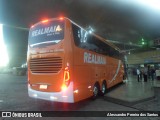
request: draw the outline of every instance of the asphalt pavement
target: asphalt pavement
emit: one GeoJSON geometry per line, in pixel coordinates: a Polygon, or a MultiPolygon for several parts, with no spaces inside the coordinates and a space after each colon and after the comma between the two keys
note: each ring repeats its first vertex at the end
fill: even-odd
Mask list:
{"type": "MultiPolygon", "coordinates": [[[[147,108],[146,109],[146,104],[151,103],[153,105],[149,107],[156,107],[153,104],[156,100],[153,99],[130,107],[118,104],[111,101],[106,101],[103,97],[99,97],[99,98],[95,100],[87,99],[77,103],[71,104],[55,102],[53,102],[30,98],[28,97],[27,86],[27,76],[18,76],[10,74],[0,74],[0,111],[49,111],[87,111],[132,111],[147,110],[151,110],[147,108]]],[[[144,120],[148,119],[149,120],[153,119],[154,120],[159,120],[160,118],[154,117],[76,117],[78,118],[72,117],[57,117],[51,118],[47,117],[46,119],[73,119],[90,119],[95,120],[93,119],[114,120],[140,120],[140,119],[144,120]]],[[[6,119],[14,119],[12,118],[3,118],[3,120],[6,119]]],[[[45,118],[37,118],[39,119],[43,119],[45,118]]],[[[153,110],[158,110],[156,109],[150,109],[153,110]]],[[[30,119],[36,119],[34,118],[29,118],[30,119]]],[[[27,118],[25,118],[25,119],[29,119],[27,118]]]]}

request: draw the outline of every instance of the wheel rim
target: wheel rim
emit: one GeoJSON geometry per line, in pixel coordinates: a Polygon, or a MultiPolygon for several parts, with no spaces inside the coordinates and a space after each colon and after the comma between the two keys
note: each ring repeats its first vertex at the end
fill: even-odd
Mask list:
{"type": "Polygon", "coordinates": [[[106,90],[106,88],[104,84],[102,86],[102,93],[104,94],[106,90]]]}
{"type": "Polygon", "coordinates": [[[93,92],[95,97],[98,95],[98,89],[95,85],[94,90],[93,92]]]}

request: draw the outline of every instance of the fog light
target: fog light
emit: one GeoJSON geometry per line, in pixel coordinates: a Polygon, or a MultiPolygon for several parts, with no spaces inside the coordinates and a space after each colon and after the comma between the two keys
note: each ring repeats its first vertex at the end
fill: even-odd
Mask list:
{"type": "Polygon", "coordinates": [[[50,95],[50,99],[53,100],[57,100],[57,97],[51,96],[50,95]]]}
{"type": "Polygon", "coordinates": [[[63,90],[61,91],[65,91],[67,88],[67,86],[66,85],[62,85],[61,89],[63,90]]]}
{"type": "Polygon", "coordinates": [[[33,94],[34,97],[37,97],[37,94],[33,94]]]}
{"type": "Polygon", "coordinates": [[[67,98],[69,96],[63,96],[61,97],[67,98]]]}

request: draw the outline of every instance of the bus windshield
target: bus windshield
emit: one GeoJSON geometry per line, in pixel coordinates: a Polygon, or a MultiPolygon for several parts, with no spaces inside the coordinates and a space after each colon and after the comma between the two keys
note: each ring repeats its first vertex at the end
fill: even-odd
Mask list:
{"type": "Polygon", "coordinates": [[[41,45],[47,45],[56,44],[60,42],[60,41],[64,39],[64,21],[58,20],[53,20],[55,21],[51,20],[53,21],[42,22],[36,25],[30,29],[29,36],[29,43],[30,47],[33,47],[41,45]]]}

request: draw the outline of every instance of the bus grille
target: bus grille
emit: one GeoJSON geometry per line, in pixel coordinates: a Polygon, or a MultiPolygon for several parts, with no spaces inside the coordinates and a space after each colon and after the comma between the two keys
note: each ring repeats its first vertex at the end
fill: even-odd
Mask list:
{"type": "Polygon", "coordinates": [[[30,60],[30,68],[33,74],[34,73],[57,73],[61,70],[62,66],[62,58],[58,57],[51,57],[49,58],[35,58],[30,60]]]}

